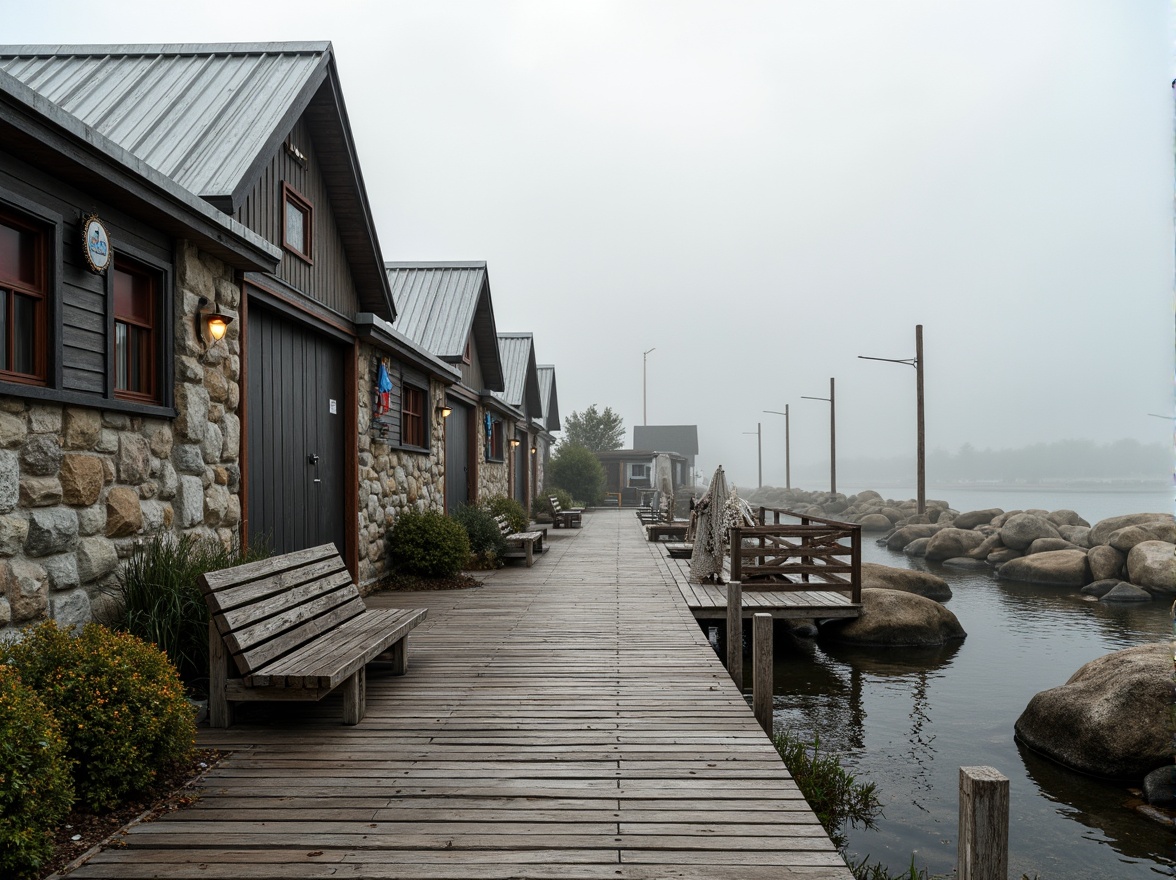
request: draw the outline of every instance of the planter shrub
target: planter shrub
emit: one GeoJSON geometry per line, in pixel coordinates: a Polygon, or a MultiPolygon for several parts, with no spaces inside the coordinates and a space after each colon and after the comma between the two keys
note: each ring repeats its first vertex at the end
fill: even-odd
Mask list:
{"type": "Polygon", "coordinates": [[[471,554],[480,565],[492,564],[501,557],[505,544],[502,534],[493,516],[489,511],[472,504],[463,504],[458,507],[451,517],[466,530],[471,554]]]}
{"type": "Polygon", "coordinates": [[[53,850],[51,831],[68,813],[73,801],[71,765],[65,754],[66,746],[58,722],[32,689],[23,683],[16,668],[0,664],[0,876],[16,878],[34,877],[53,850]]]}
{"type": "Polygon", "coordinates": [[[78,800],[93,812],[109,809],[150,785],[160,772],[189,754],[195,739],[194,713],[175,669],[166,656],[153,645],[127,633],[117,632],[97,624],[88,624],[79,632],[59,628],[53,620],[25,631],[23,639],[0,648],[0,660],[15,666],[25,684],[34,689],[57,719],[67,744],[67,758],[73,762],[73,781],[78,800]]]}
{"type": "Polygon", "coordinates": [[[399,516],[388,534],[387,542],[389,559],[398,571],[429,577],[448,577],[458,574],[470,556],[470,543],[465,530],[458,522],[437,511],[409,511],[399,516]]]}
{"type": "Polygon", "coordinates": [[[525,532],[529,524],[529,517],[522,504],[515,499],[500,495],[488,497],[484,503],[486,508],[492,516],[505,516],[512,532],[525,532]]]}

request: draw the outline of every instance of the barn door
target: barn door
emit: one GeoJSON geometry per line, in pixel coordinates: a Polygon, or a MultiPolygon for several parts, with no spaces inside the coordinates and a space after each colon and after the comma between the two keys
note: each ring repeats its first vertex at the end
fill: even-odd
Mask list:
{"type": "Polygon", "coordinates": [[[470,408],[449,398],[446,402],[452,411],[445,421],[445,483],[446,509],[451,514],[461,505],[469,502],[470,498],[469,482],[470,478],[470,408]]]}
{"type": "Polygon", "coordinates": [[[333,542],[340,553],[345,552],[344,385],[344,351],[341,346],[301,324],[250,303],[247,331],[248,515],[250,539],[265,539],[276,554],[333,542]]]}

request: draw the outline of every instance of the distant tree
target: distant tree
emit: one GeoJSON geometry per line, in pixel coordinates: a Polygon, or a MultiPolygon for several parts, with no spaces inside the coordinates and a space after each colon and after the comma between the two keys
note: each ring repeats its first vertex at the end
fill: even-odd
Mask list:
{"type": "Polygon", "coordinates": [[[622,418],[607,406],[600,412],[594,403],[581,413],[573,412],[565,419],[563,443],[583,447],[593,452],[614,450],[622,448],[625,431],[622,418]]]}
{"type": "Polygon", "coordinates": [[[575,501],[590,504],[595,504],[602,500],[606,482],[606,477],[604,469],[594,452],[581,445],[568,443],[565,438],[547,466],[546,479],[550,485],[564,490],[570,494],[575,501]]]}

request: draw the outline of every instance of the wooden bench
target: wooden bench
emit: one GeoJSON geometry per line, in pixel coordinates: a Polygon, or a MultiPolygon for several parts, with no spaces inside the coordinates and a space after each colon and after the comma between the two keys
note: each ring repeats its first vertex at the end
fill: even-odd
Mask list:
{"type": "Polygon", "coordinates": [[[337,688],[343,686],[343,724],[356,725],[366,712],[366,665],[376,659],[391,661],[394,675],[407,672],[407,634],[427,617],[425,609],[367,609],[333,543],[200,575],[198,582],[210,610],[209,633],[210,670],[209,699],[210,724],[214,727],[231,726],[233,703],[262,700],[318,701],[337,688]]]}
{"type": "Polygon", "coordinates": [[[664,545],[666,550],[667,555],[671,558],[682,559],[690,559],[693,553],[693,544],[684,542],[672,542],[664,545]]]}
{"type": "Polygon", "coordinates": [[[582,509],[573,509],[563,510],[557,498],[553,496],[548,496],[549,508],[553,517],[553,524],[555,528],[562,528],[582,527],[582,509]]]}
{"type": "Polygon", "coordinates": [[[507,518],[503,515],[496,515],[495,519],[508,548],[504,554],[504,558],[521,558],[525,559],[527,567],[532,567],[535,553],[545,553],[544,541],[545,533],[541,531],[513,532],[507,518]]]}
{"type": "Polygon", "coordinates": [[[662,538],[667,537],[679,542],[685,539],[688,529],[688,523],[682,522],[676,523],[659,523],[651,524],[646,526],[647,540],[652,541],[658,541],[662,538]]]}

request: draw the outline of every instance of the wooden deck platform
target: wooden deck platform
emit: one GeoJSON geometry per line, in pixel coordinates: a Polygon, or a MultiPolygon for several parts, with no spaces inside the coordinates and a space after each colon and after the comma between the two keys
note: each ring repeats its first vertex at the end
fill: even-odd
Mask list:
{"type": "MultiPolygon", "coordinates": [[[[743,584],[742,594],[743,618],[750,618],[757,613],[768,613],[779,619],[819,619],[854,618],[860,616],[861,604],[852,602],[847,593],[820,589],[797,591],[772,590],[769,585],[749,584],[743,584]]],[[[726,590],[724,586],[692,583],[689,577],[690,561],[688,557],[674,557],[667,553],[663,563],[684,601],[698,620],[726,620],[726,590]]]]}
{"type": "Polygon", "coordinates": [[[480,589],[369,596],[370,606],[429,607],[429,617],[411,636],[408,676],[368,673],[368,715],[354,728],[340,725],[335,696],[320,704],[249,704],[233,729],[200,731],[200,744],[232,752],[208,774],[193,805],[131,828],[120,847],[107,849],[70,874],[70,878],[328,878],[651,878],[711,880],[851,877],[691,614],[667,566],[662,546],[648,543],[630,510],[586,513],[583,528],[550,533],[550,551],[530,569],[510,567],[492,573],[480,589]]]}

